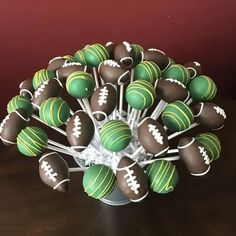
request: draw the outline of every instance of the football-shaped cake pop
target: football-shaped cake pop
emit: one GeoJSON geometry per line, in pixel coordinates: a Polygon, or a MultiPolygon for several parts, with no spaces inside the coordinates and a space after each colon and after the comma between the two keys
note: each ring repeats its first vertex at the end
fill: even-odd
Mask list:
{"type": "Polygon", "coordinates": [[[41,179],[44,183],[52,188],[61,192],[66,192],[68,189],[68,185],[70,181],[69,173],[69,169],[67,164],[66,162],[58,153],[54,152],[47,152],[43,154],[39,160],[39,174],[41,179]]]}
{"type": "Polygon", "coordinates": [[[194,62],[189,62],[184,65],[188,70],[190,73],[190,79],[192,79],[202,74],[202,70],[201,65],[199,62],[193,61],[194,62]]]}
{"type": "Polygon", "coordinates": [[[65,61],[65,62],[56,72],[57,78],[58,78],[64,83],[65,83],[67,78],[74,72],[79,71],[87,72],[88,71],[88,67],[81,64],[82,63],[76,62],[69,62],[65,61]]]}
{"type": "Polygon", "coordinates": [[[195,77],[190,83],[188,88],[190,93],[193,100],[199,102],[204,102],[212,100],[215,96],[217,92],[217,88],[215,84],[211,78],[207,76],[203,75],[202,75],[195,77]]]}
{"type": "Polygon", "coordinates": [[[27,97],[31,100],[33,99],[34,88],[33,87],[32,83],[32,79],[27,79],[29,80],[26,80],[20,83],[19,87],[20,91],[20,95],[27,97]]]}
{"type": "Polygon", "coordinates": [[[164,153],[169,149],[168,140],[167,134],[162,125],[155,120],[149,117],[147,117],[141,121],[138,126],[138,137],[141,144],[147,152],[152,154],[156,156],[158,156],[164,153]]]}
{"type": "Polygon", "coordinates": [[[189,128],[192,123],[193,123],[194,119],[192,111],[188,105],[181,101],[176,101],[172,103],[169,103],[164,109],[161,117],[164,124],[172,131],[178,132],[186,129],[189,128]]]}
{"type": "Polygon", "coordinates": [[[52,97],[48,99],[42,102],[42,103],[39,110],[39,115],[42,121],[46,123],[47,125],[52,126],[59,126],[65,123],[67,120],[70,114],[70,108],[68,104],[62,98],[58,97],[52,97]]]}
{"type": "Polygon", "coordinates": [[[109,54],[111,59],[114,59],[114,52],[116,45],[115,43],[111,42],[107,42],[105,45],[106,48],[109,54]]]}
{"type": "Polygon", "coordinates": [[[127,67],[131,67],[133,65],[135,58],[135,53],[133,49],[129,43],[125,41],[121,44],[116,45],[114,52],[114,56],[115,60],[123,64],[127,67]]]}
{"type": "Polygon", "coordinates": [[[19,108],[19,109],[14,110],[13,112],[9,114],[5,117],[0,125],[0,137],[4,145],[16,144],[16,139],[21,130],[25,128],[30,119],[26,117],[28,116],[27,115],[24,109],[19,108]]]}
{"type": "Polygon", "coordinates": [[[40,106],[43,101],[48,99],[51,97],[55,97],[59,96],[62,90],[63,86],[59,79],[50,79],[52,80],[47,80],[45,81],[35,90],[34,95],[32,102],[33,108],[36,110],[38,110],[40,106]]]}
{"type": "Polygon", "coordinates": [[[29,98],[21,95],[16,95],[18,96],[15,96],[9,101],[7,105],[7,109],[8,113],[10,113],[19,108],[20,108],[24,109],[27,114],[28,118],[29,117],[31,116],[33,112],[33,108],[31,102],[29,98]]]}
{"type": "Polygon", "coordinates": [[[141,61],[152,61],[156,63],[162,71],[166,69],[169,65],[169,60],[165,53],[160,50],[153,48],[151,48],[146,51],[142,52],[141,53],[141,61]]]}
{"type": "Polygon", "coordinates": [[[128,103],[131,107],[136,109],[138,110],[142,110],[148,108],[152,106],[156,97],[156,94],[153,86],[148,81],[142,80],[137,80],[129,84],[129,86],[127,87],[125,96],[128,103]]]}
{"type": "Polygon", "coordinates": [[[126,67],[120,63],[117,62],[113,60],[104,60],[99,66],[98,71],[101,78],[101,79],[107,83],[111,83],[115,85],[119,85],[127,83],[130,79],[130,71],[126,69],[126,67]]]}
{"type": "Polygon", "coordinates": [[[188,69],[183,66],[179,64],[172,64],[174,65],[170,65],[168,69],[163,72],[163,77],[164,79],[171,78],[179,81],[186,86],[188,85],[190,78],[190,74],[188,70],[188,69]]]}
{"type": "Polygon", "coordinates": [[[41,155],[41,154],[45,149],[47,145],[48,138],[47,135],[44,130],[40,129],[42,128],[31,126],[33,127],[27,127],[20,132],[17,137],[17,145],[18,149],[23,155],[31,157],[41,155]]]}
{"type": "Polygon", "coordinates": [[[136,66],[134,70],[134,79],[137,80],[145,80],[151,83],[152,84],[154,84],[156,80],[160,78],[161,74],[161,71],[157,64],[151,61],[143,61],[136,66]]]}
{"type": "Polygon", "coordinates": [[[38,71],[34,74],[32,82],[32,84],[35,90],[36,89],[40,86],[43,82],[49,79],[55,78],[55,72],[53,71],[49,71],[45,69],[42,69],[38,71]]]}
{"type": "Polygon", "coordinates": [[[65,56],[62,57],[60,56],[55,57],[49,61],[47,69],[49,71],[55,71],[59,69],[66,61],[69,62],[73,62],[73,57],[69,55],[65,56]]]}
{"type": "Polygon", "coordinates": [[[148,195],[148,191],[147,178],[144,172],[144,171],[138,164],[128,157],[124,156],[125,157],[122,157],[119,163],[118,163],[116,175],[117,183],[122,193],[132,201],[134,202],[138,202],[142,200],[148,195]]]}
{"type": "Polygon", "coordinates": [[[195,140],[194,138],[190,137],[184,137],[179,140],[178,147],[179,152],[180,160],[182,160],[185,164],[190,173],[195,176],[200,176],[204,175],[209,171],[210,167],[210,159],[208,153],[208,152],[205,147],[195,140]]]}
{"type": "Polygon", "coordinates": [[[92,95],[93,92],[95,87],[95,83],[93,78],[92,75],[86,72],[78,71],[74,72],[67,78],[66,84],[66,88],[69,94],[73,97],[79,99],[86,98],[92,95]]]}
{"type": "Polygon", "coordinates": [[[177,184],[179,179],[179,175],[177,170],[174,164],[169,161],[163,160],[156,160],[156,161],[149,165],[146,172],[150,188],[155,192],[157,193],[164,194],[172,192],[175,188],[177,184]]]}
{"type": "Polygon", "coordinates": [[[105,197],[111,193],[115,186],[115,176],[111,168],[105,165],[101,164],[97,164],[97,165],[90,166],[85,172],[83,178],[83,184],[84,190],[88,195],[88,196],[92,197],[96,199],[100,199],[105,197]]]}
{"type": "Polygon", "coordinates": [[[131,131],[128,125],[124,122],[120,120],[112,120],[105,123],[100,131],[100,141],[104,148],[105,148],[110,151],[114,152],[118,152],[124,149],[129,145],[132,135],[131,136],[131,131]]]}
{"type": "Polygon", "coordinates": [[[189,93],[186,88],[180,81],[172,79],[159,79],[156,83],[156,94],[158,98],[164,100],[165,102],[170,103],[174,102],[177,100],[184,101],[184,102],[188,100],[189,96],[189,93]]]}
{"type": "Polygon", "coordinates": [[[89,116],[88,114],[81,110],[79,110],[70,118],[67,124],[66,132],[67,134],[67,138],[72,148],[77,151],[82,151],[88,146],[92,139],[94,135],[94,126],[93,122],[89,116]]]}
{"type": "Polygon", "coordinates": [[[113,86],[112,84],[106,83],[106,84],[98,88],[93,94],[91,98],[91,105],[92,113],[96,120],[101,121],[108,117],[113,111],[115,108],[117,103],[117,99],[116,90],[113,86]]]}
{"type": "Polygon", "coordinates": [[[210,162],[216,160],[220,157],[221,149],[221,144],[219,139],[215,134],[209,133],[201,133],[196,136],[196,140],[207,149],[209,155],[210,161],[210,162]]]}
{"type": "Polygon", "coordinates": [[[214,103],[208,103],[210,102],[202,103],[202,102],[193,106],[193,108],[194,116],[197,122],[213,130],[217,130],[223,128],[226,117],[225,111],[217,105],[214,103]]]}

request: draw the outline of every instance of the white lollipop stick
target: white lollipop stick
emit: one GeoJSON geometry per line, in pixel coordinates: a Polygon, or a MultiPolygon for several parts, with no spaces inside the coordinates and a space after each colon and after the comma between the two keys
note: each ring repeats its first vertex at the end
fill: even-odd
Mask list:
{"type": "Polygon", "coordinates": [[[134,114],[135,109],[132,109],[128,118],[127,124],[128,123],[129,125],[131,121],[134,114]]]}
{"type": "Polygon", "coordinates": [[[168,136],[168,140],[169,140],[187,131],[199,125],[200,124],[196,122],[191,125],[190,126],[190,127],[182,131],[178,132],[176,132],[168,136]]]}
{"type": "Polygon", "coordinates": [[[193,99],[191,98],[185,103],[188,105],[190,105],[193,101],[193,99]]]}
{"type": "MultiPolygon", "coordinates": [[[[134,69],[131,69],[130,83],[132,83],[134,80],[134,69]]],[[[128,103],[127,113],[127,117],[128,119],[131,111],[131,107],[128,103]]]]}
{"type": "Polygon", "coordinates": [[[168,154],[178,153],[180,151],[177,149],[170,149],[167,151],[167,155],[168,154]]]}
{"type": "Polygon", "coordinates": [[[136,150],[132,155],[132,159],[133,158],[138,155],[138,153],[142,152],[143,150],[144,152],[144,148],[141,146],[137,149],[136,150]]]}
{"type": "Polygon", "coordinates": [[[140,162],[138,163],[143,166],[144,165],[150,164],[158,160],[159,160],[174,161],[179,160],[179,156],[174,156],[170,157],[167,157],[155,159],[148,160],[140,162]]]}
{"type": "Polygon", "coordinates": [[[74,114],[74,113],[70,108],[70,115],[73,116],[74,114]]]}
{"type": "Polygon", "coordinates": [[[100,77],[101,85],[105,85],[105,84],[104,80],[100,77]]]}
{"type": "Polygon", "coordinates": [[[154,119],[154,120],[158,119],[158,118],[163,110],[167,104],[165,101],[161,100],[160,101],[153,112],[150,117],[154,119]]]}
{"type": "Polygon", "coordinates": [[[138,112],[136,122],[137,120],[138,124],[141,116],[142,110],[139,110],[138,112]]]}
{"type": "Polygon", "coordinates": [[[50,139],[48,139],[48,143],[57,147],[68,151],[71,152],[70,150],[72,149],[68,146],[64,146],[66,145],[61,144],[50,139]]]}
{"type": "Polygon", "coordinates": [[[40,119],[41,118],[34,114],[31,116],[36,120],[51,128],[64,135],[65,136],[67,136],[66,132],[63,130],[57,127],[50,126],[48,125],[40,119]]]}
{"type": "Polygon", "coordinates": [[[133,128],[138,115],[138,113],[139,111],[135,109],[134,108],[133,118],[132,116],[130,128],[132,131],[133,128]]]}
{"type": "Polygon", "coordinates": [[[79,155],[68,151],[64,149],[59,148],[52,145],[47,145],[47,147],[46,148],[50,150],[62,153],[73,157],[74,156],[80,157],[79,156],[79,155]]]}
{"type": "Polygon", "coordinates": [[[71,173],[76,172],[82,172],[83,170],[83,172],[87,170],[89,168],[87,167],[72,167],[74,168],[69,168],[69,172],[71,173]]]}
{"type": "Polygon", "coordinates": [[[123,104],[123,100],[124,90],[124,84],[121,84],[120,86],[120,90],[119,105],[119,111],[120,119],[122,119],[123,104]]]}
{"type": "Polygon", "coordinates": [[[87,112],[82,101],[79,99],[77,99],[77,100],[83,111],[87,112]]]}
{"type": "Polygon", "coordinates": [[[93,76],[95,81],[96,87],[97,88],[99,88],[99,84],[98,79],[97,69],[94,67],[92,68],[93,72],[93,76]]]}

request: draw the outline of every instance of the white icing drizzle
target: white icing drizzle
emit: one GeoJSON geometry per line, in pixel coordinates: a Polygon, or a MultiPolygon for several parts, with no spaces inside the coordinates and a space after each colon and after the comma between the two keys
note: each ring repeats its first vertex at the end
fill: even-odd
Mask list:
{"type": "Polygon", "coordinates": [[[194,62],[195,66],[199,66],[202,65],[198,62],[194,61],[193,64],[194,62]]]}
{"type": "Polygon", "coordinates": [[[69,62],[66,60],[62,66],[62,68],[63,68],[75,65],[83,65],[81,63],[77,62],[69,62]]]}
{"type": "Polygon", "coordinates": [[[73,133],[73,137],[74,136],[77,138],[79,138],[81,134],[81,121],[78,115],[76,115],[74,119],[74,128],[72,129],[73,133]]]}
{"type": "Polygon", "coordinates": [[[112,67],[120,67],[120,66],[116,61],[112,60],[105,60],[104,63],[104,65],[108,65],[112,67]]]}
{"type": "Polygon", "coordinates": [[[185,84],[184,86],[180,81],[170,78],[168,78],[164,80],[169,81],[177,84],[184,88],[186,88],[185,84]]]}
{"type": "Polygon", "coordinates": [[[19,86],[19,88],[20,90],[23,85],[23,83],[26,81],[22,81],[19,86]]]}
{"type": "Polygon", "coordinates": [[[98,102],[99,106],[103,106],[102,105],[107,103],[107,98],[109,91],[108,92],[107,86],[105,86],[101,89],[100,89],[98,102]]]}
{"type": "Polygon", "coordinates": [[[107,41],[106,46],[109,46],[115,43],[112,42],[108,42],[107,41]]]}
{"type": "Polygon", "coordinates": [[[150,49],[147,50],[150,51],[156,51],[162,53],[164,55],[166,54],[162,51],[158,49],[154,48],[150,48],[150,49]]]}
{"type": "Polygon", "coordinates": [[[51,169],[51,165],[47,162],[49,161],[42,161],[41,168],[42,169],[44,170],[45,174],[45,176],[48,176],[50,180],[53,180],[51,181],[56,182],[57,180],[57,178],[55,178],[59,175],[55,172],[54,171],[52,167],[51,169]]]}
{"type": "Polygon", "coordinates": [[[125,46],[127,51],[130,52],[132,49],[131,45],[126,41],[123,41],[123,45],[125,46]]]}
{"type": "Polygon", "coordinates": [[[0,125],[0,134],[2,132],[3,128],[9,119],[10,118],[10,114],[8,114],[2,121],[0,125]]]}
{"type": "Polygon", "coordinates": [[[64,58],[60,56],[58,56],[53,58],[49,61],[48,65],[49,64],[55,60],[64,58]]]}
{"type": "Polygon", "coordinates": [[[152,135],[156,141],[157,142],[162,145],[163,145],[163,137],[160,132],[158,128],[154,125],[153,124],[149,124],[148,126],[148,130],[152,135]]]}
{"type": "Polygon", "coordinates": [[[37,89],[34,94],[34,95],[36,98],[41,95],[41,94],[44,90],[46,86],[49,82],[49,80],[47,80],[43,82],[37,89]]]}
{"type": "Polygon", "coordinates": [[[198,146],[198,148],[200,152],[200,153],[204,159],[205,163],[205,164],[209,165],[210,164],[210,160],[208,155],[207,152],[204,147],[200,146],[198,146]]]}
{"type": "Polygon", "coordinates": [[[130,170],[129,168],[125,168],[126,173],[127,172],[124,176],[125,179],[127,184],[134,193],[137,194],[139,193],[140,184],[138,183],[135,175],[132,174],[134,174],[134,170],[130,170]]]}
{"type": "Polygon", "coordinates": [[[224,119],[226,119],[226,115],[224,110],[218,106],[214,106],[213,109],[215,109],[218,114],[222,116],[223,116],[224,119]]]}

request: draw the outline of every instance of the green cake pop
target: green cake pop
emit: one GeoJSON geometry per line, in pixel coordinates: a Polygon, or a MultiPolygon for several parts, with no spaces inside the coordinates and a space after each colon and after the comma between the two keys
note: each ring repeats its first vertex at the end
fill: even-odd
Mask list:
{"type": "Polygon", "coordinates": [[[30,99],[28,97],[20,95],[16,95],[18,96],[15,96],[11,99],[7,105],[7,109],[8,113],[10,113],[19,108],[20,108],[24,109],[27,114],[30,118],[31,115],[32,117],[33,109],[30,99]]]}
{"type": "Polygon", "coordinates": [[[122,150],[128,146],[131,140],[131,131],[128,125],[124,122],[120,120],[112,120],[105,123],[100,132],[100,137],[102,145],[108,150],[114,152],[118,152],[122,150]]]}
{"type": "Polygon", "coordinates": [[[140,64],[141,58],[141,52],[145,50],[144,49],[141,45],[137,44],[131,44],[131,46],[134,51],[135,56],[134,61],[134,62],[136,66],[139,62],[140,64]]]}
{"type": "Polygon", "coordinates": [[[42,102],[42,103],[40,106],[39,113],[41,120],[50,126],[59,126],[65,123],[69,117],[70,113],[70,108],[69,106],[62,98],[58,97],[52,97],[42,102]]]}
{"type": "Polygon", "coordinates": [[[185,85],[185,86],[188,85],[190,78],[190,74],[188,70],[183,66],[179,64],[171,64],[168,69],[166,69],[163,73],[163,77],[164,79],[171,78],[179,81],[185,85]]]}
{"type": "Polygon", "coordinates": [[[182,131],[190,127],[194,120],[194,117],[192,111],[188,105],[181,101],[176,101],[172,103],[169,103],[164,109],[162,115],[162,120],[167,127],[171,130],[177,132],[182,131]]]}
{"type": "Polygon", "coordinates": [[[96,43],[96,44],[91,45],[85,48],[84,50],[84,54],[87,64],[93,67],[98,67],[101,62],[105,60],[109,59],[110,56],[108,51],[107,51],[106,47],[101,44],[96,43]]]}
{"type": "Polygon", "coordinates": [[[152,84],[154,84],[156,80],[160,78],[161,74],[161,71],[158,65],[155,63],[151,61],[143,61],[136,66],[134,70],[134,79],[137,80],[144,80],[149,82],[152,84]]]}
{"type": "Polygon", "coordinates": [[[68,92],[71,96],[76,98],[79,99],[87,98],[87,97],[91,96],[94,91],[95,85],[94,79],[93,79],[92,75],[86,72],[78,71],[74,72],[67,78],[66,84],[66,88],[68,92]]]}
{"type": "Polygon", "coordinates": [[[155,192],[162,194],[168,193],[173,191],[177,184],[179,179],[179,176],[176,168],[174,164],[173,164],[169,161],[162,160],[158,160],[149,165],[146,172],[149,183],[150,184],[150,188],[155,192]]]}
{"type": "Polygon", "coordinates": [[[115,176],[112,170],[112,169],[105,165],[101,164],[97,164],[90,167],[85,171],[83,178],[83,184],[84,190],[88,195],[88,196],[92,197],[96,199],[100,199],[105,197],[111,193],[115,186],[115,176]]]}
{"type": "Polygon", "coordinates": [[[85,49],[83,49],[76,51],[76,52],[74,56],[74,60],[77,62],[81,63],[83,65],[87,65],[87,62],[85,56],[85,49]]]}
{"type": "Polygon", "coordinates": [[[27,127],[20,132],[17,137],[17,145],[18,149],[23,155],[31,157],[40,155],[45,149],[47,145],[48,138],[46,133],[41,128],[35,127],[31,126],[33,127],[27,127]]]}
{"type": "Polygon", "coordinates": [[[34,76],[32,80],[32,84],[34,88],[35,89],[36,89],[45,81],[49,79],[55,78],[55,73],[54,71],[50,71],[45,69],[42,69],[38,71],[34,74],[34,76]]]}
{"type": "Polygon", "coordinates": [[[199,102],[204,102],[212,100],[215,96],[217,91],[217,88],[215,84],[211,78],[207,76],[203,75],[202,75],[195,77],[190,83],[188,88],[190,93],[193,100],[199,102]]]}
{"type": "Polygon", "coordinates": [[[210,161],[213,161],[219,158],[220,157],[221,149],[221,144],[219,139],[215,134],[211,133],[201,133],[196,136],[196,140],[205,147],[208,152],[208,155],[210,159],[210,161]]]}
{"type": "Polygon", "coordinates": [[[153,86],[152,85],[152,84],[147,81],[141,80],[137,80],[133,82],[128,85],[125,96],[128,103],[131,107],[138,110],[142,110],[148,108],[153,105],[154,101],[156,97],[155,91],[153,86]]]}

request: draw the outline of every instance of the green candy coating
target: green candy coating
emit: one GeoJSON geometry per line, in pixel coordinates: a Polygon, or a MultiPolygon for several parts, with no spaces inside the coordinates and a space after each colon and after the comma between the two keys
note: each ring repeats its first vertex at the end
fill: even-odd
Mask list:
{"type": "Polygon", "coordinates": [[[146,173],[150,187],[153,191],[158,193],[165,194],[173,191],[176,186],[178,182],[179,178],[178,172],[174,164],[169,161],[163,160],[157,160],[148,166],[146,173]]]}
{"type": "Polygon", "coordinates": [[[185,85],[189,85],[188,84],[190,80],[190,74],[188,70],[183,66],[179,64],[171,64],[168,69],[166,69],[163,73],[163,77],[164,79],[171,78],[179,81],[185,85]]]}
{"type": "Polygon", "coordinates": [[[137,44],[131,44],[131,46],[134,52],[135,56],[134,61],[135,59],[135,61],[136,66],[139,62],[140,64],[141,58],[141,52],[145,50],[144,49],[141,45],[137,44]]]}
{"type": "Polygon", "coordinates": [[[100,199],[104,197],[105,197],[111,193],[115,186],[115,176],[112,170],[112,169],[105,165],[101,164],[97,164],[90,167],[85,171],[83,178],[83,184],[84,190],[88,195],[88,196],[92,197],[96,199],[100,199]]]}
{"type": "Polygon", "coordinates": [[[152,106],[156,97],[156,94],[154,88],[150,82],[143,80],[137,80],[133,82],[128,85],[125,96],[128,103],[131,107],[136,109],[138,110],[142,110],[148,108],[152,106]]]}
{"type": "Polygon", "coordinates": [[[27,127],[20,132],[17,137],[17,145],[18,149],[23,155],[31,157],[40,155],[45,149],[47,145],[48,139],[47,134],[41,128],[31,126],[33,127],[27,127]]]}
{"type": "Polygon", "coordinates": [[[215,84],[211,78],[207,76],[203,75],[202,75],[195,77],[190,83],[188,88],[190,93],[193,100],[199,102],[204,102],[212,100],[215,96],[217,91],[217,88],[215,84]]]}
{"type": "Polygon", "coordinates": [[[208,152],[208,155],[210,159],[210,161],[213,161],[219,158],[220,157],[221,149],[221,144],[219,139],[215,134],[211,133],[201,133],[196,136],[196,140],[205,147],[208,152]]]}
{"type": "Polygon", "coordinates": [[[95,44],[94,44],[85,48],[84,51],[84,53],[87,64],[93,67],[98,67],[101,62],[105,60],[109,59],[110,56],[108,51],[107,50],[103,45],[97,43],[95,44]]]}
{"type": "Polygon", "coordinates": [[[81,63],[83,65],[87,65],[87,62],[85,56],[85,49],[83,49],[76,51],[76,52],[74,56],[74,60],[77,62],[81,63]]]}
{"type": "Polygon", "coordinates": [[[55,72],[44,69],[42,69],[38,71],[34,74],[34,76],[32,80],[32,84],[34,88],[35,89],[36,89],[45,81],[50,79],[55,78],[55,72]]]}
{"type": "Polygon", "coordinates": [[[108,150],[114,152],[118,152],[122,150],[128,146],[130,142],[132,136],[131,135],[131,131],[128,125],[124,122],[120,120],[112,120],[105,123],[100,132],[100,136],[102,145],[108,150]]]}
{"type": "Polygon", "coordinates": [[[151,61],[143,61],[136,66],[134,70],[134,76],[135,80],[144,80],[149,82],[152,84],[154,84],[156,80],[160,78],[161,74],[161,71],[158,65],[155,63],[151,61]]]}
{"type": "Polygon", "coordinates": [[[62,57],[68,61],[66,62],[73,62],[74,61],[74,57],[70,55],[65,55],[62,57]]]}
{"type": "Polygon", "coordinates": [[[86,98],[90,96],[91,96],[94,91],[95,85],[94,79],[93,79],[92,75],[86,72],[78,71],[74,72],[67,78],[66,84],[66,88],[69,94],[74,97],[78,99],[86,98]]]}
{"type": "Polygon", "coordinates": [[[58,97],[53,97],[43,101],[43,102],[40,106],[39,113],[41,120],[50,126],[59,126],[65,123],[69,117],[70,113],[70,108],[69,106],[62,98],[58,97]]]}
{"type": "Polygon", "coordinates": [[[18,96],[15,96],[11,99],[7,105],[7,109],[8,113],[10,113],[19,108],[21,108],[25,110],[29,118],[30,117],[31,117],[33,112],[33,108],[30,100],[28,97],[20,95],[16,95],[18,96]]]}
{"type": "Polygon", "coordinates": [[[190,127],[194,120],[194,117],[192,111],[188,105],[181,101],[176,101],[172,103],[169,103],[164,109],[162,115],[162,120],[167,127],[171,130],[177,132],[184,130],[190,127]]]}

